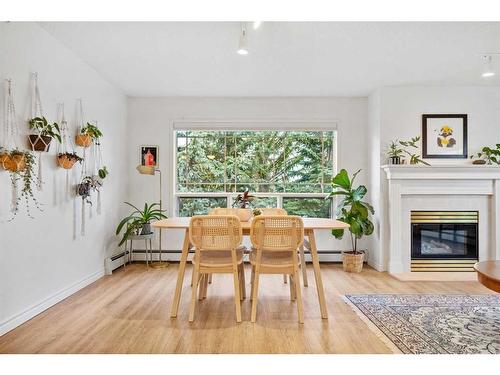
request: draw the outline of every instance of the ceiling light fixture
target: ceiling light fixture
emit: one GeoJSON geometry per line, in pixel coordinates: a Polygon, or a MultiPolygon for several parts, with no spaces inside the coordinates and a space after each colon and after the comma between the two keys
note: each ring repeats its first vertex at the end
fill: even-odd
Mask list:
{"type": "Polygon", "coordinates": [[[261,26],[261,21],[254,21],[253,24],[253,29],[256,30],[261,26]]]}
{"type": "Polygon", "coordinates": [[[237,52],[238,54],[243,55],[247,55],[248,53],[247,31],[245,25],[243,24],[245,23],[241,23],[241,31],[239,41],[239,46],[237,52]]]}
{"type": "Polygon", "coordinates": [[[484,55],[482,56],[483,60],[483,70],[481,75],[484,79],[485,78],[491,77],[495,75],[495,73],[492,66],[492,56],[490,55],[484,55]]]}

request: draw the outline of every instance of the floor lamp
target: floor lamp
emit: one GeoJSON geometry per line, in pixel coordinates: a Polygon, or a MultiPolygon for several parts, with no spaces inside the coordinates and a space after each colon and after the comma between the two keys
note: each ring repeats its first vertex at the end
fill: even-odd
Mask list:
{"type": "MultiPolygon", "coordinates": [[[[147,175],[153,175],[153,176],[157,173],[159,174],[160,178],[159,177],[160,197],[159,202],[160,206],[160,210],[162,210],[162,184],[161,171],[155,166],[146,166],[140,165],[136,168],[140,174],[147,175]]],[[[159,262],[154,262],[150,265],[154,268],[164,268],[169,266],[169,263],[166,261],[162,261],[162,231],[160,227],[159,232],[159,262]]]]}

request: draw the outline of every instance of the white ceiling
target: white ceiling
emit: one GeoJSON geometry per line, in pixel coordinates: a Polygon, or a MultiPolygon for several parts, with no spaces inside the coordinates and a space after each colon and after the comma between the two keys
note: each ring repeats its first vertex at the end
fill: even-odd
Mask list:
{"type": "MultiPolygon", "coordinates": [[[[480,78],[481,62],[479,54],[485,52],[500,52],[500,23],[378,23],[304,22],[264,22],[258,30],[253,30],[249,24],[249,55],[241,56],[236,53],[240,27],[238,22],[179,22],[117,23],[77,22],[67,23],[47,22],[40,25],[98,71],[105,78],[120,88],[129,96],[366,96],[377,87],[403,85],[500,85],[500,70],[494,79],[487,80],[480,78]]],[[[495,64],[500,69],[500,55],[495,64]]]]}

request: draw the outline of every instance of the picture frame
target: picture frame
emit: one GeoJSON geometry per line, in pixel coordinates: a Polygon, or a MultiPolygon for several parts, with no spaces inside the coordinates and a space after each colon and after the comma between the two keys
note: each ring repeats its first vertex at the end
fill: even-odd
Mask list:
{"type": "Polygon", "coordinates": [[[159,146],[155,145],[141,145],[140,148],[139,153],[140,165],[143,166],[154,166],[158,167],[159,165],[159,146]]]}
{"type": "Polygon", "coordinates": [[[423,158],[433,159],[464,159],[468,158],[467,114],[422,114],[422,136],[423,158]]]}

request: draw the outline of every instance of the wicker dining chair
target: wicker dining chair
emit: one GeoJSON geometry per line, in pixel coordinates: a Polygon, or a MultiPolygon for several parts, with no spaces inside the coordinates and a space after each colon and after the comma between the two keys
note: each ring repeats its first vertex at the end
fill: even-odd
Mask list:
{"type": "MultiPolygon", "coordinates": [[[[302,273],[302,277],[304,286],[307,287],[308,285],[307,271],[306,266],[305,259],[304,244],[301,244],[299,248],[300,258],[302,273]]],[[[279,208],[260,208],[259,210],[261,211],[261,215],[267,215],[265,216],[274,215],[287,215],[287,211],[285,209],[279,208]]],[[[286,285],[287,282],[287,276],[285,273],[283,276],[283,280],[286,285]]]]}
{"type": "Polygon", "coordinates": [[[194,269],[194,273],[191,302],[189,317],[190,322],[194,321],[194,316],[196,305],[196,295],[199,288],[199,299],[206,299],[208,279],[209,275],[216,273],[233,273],[234,282],[236,317],[237,322],[241,322],[241,301],[245,296],[245,284],[243,262],[243,250],[240,246],[242,239],[242,231],[240,221],[238,217],[229,215],[222,216],[216,215],[205,215],[191,217],[189,233],[191,243],[194,245],[195,251],[194,257],[192,261],[194,269]]]}
{"type": "Polygon", "coordinates": [[[298,316],[299,323],[303,323],[303,307],[300,286],[298,247],[303,243],[304,235],[303,221],[300,217],[284,215],[266,216],[262,215],[254,218],[252,223],[250,236],[253,249],[250,255],[250,262],[252,266],[252,298],[251,321],[256,322],[257,302],[260,274],[287,274],[290,278],[290,290],[292,300],[297,300],[298,316]]]}

